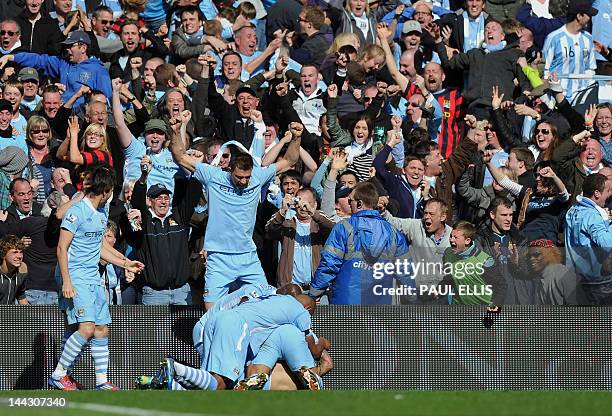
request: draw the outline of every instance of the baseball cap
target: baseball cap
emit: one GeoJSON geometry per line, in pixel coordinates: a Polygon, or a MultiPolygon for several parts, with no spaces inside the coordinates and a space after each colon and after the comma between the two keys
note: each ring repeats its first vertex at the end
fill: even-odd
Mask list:
{"type": "Polygon", "coordinates": [[[572,0],[568,7],[568,15],[575,15],[579,13],[583,13],[588,15],[592,17],[598,15],[598,10],[592,7],[591,1],[587,0],[572,0]]]}
{"type": "Polygon", "coordinates": [[[80,42],[90,45],[91,43],[89,36],[84,31],[80,30],[78,30],[71,32],[68,36],[61,44],[70,45],[80,42]]]}
{"type": "Polygon", "coordinates": [[[239,94],[244,93],[248,93],[254,97],[258,97],[257,96],[254,90],[251,88],[245,85],[246,86],[241,86],[236,92],[235,96],[238,97],[239,94]]]}
{"type": "Polygon", "coordinates": [[[4,99],[0,99],[0,111],[7,110],[12,113],[13,111],[13,106],[8,100],[4,99]]]}
{"type": "Polygon", "coordinates": [[[147,192],[147,196],[151,198],[155,198],[164,193],[170,195],[172,194],[172,192],[162,184],[158,182],[158,184],[153,185],[149,188],[147,192]]]}
{"type": "Polygon", "coordinates": [[[33,80],[37,82],[39,82],[40,81],[38,73],[34,68],[29,67],[25,67],[19,71],[18,76],[19,81],[23,82],[29,80],[33,80]]]}
{"type": "Polygon", "coordinates": [[[406,35],[407,34],[413,32],[417,32],[422,34],[422,29],[420,23],[414,20],[407,20],[407,21],[403,23],[402,30],[402,34],[406,35]]]}
{"type": "Polygon", "coordinates": [[[347,197],[352,191],[352,189],[346,186],[344,186],[340,184],[339,183],[336,187],[335,194],[335,199],[337,200],[341,198],[347,197]]]}
{"type": "Polygon", "coordinates": [[[168,135],[168,129],[166,124],[163,120],[159,119],[149,119],[145,124],[144,131],[147,132],[153,130],[159,130],[163,132],[167,135],[168,135]]]}

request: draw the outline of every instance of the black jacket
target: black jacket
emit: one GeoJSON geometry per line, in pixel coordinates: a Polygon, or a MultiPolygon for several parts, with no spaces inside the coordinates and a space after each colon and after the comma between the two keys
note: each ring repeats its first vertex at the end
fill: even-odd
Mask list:
{"type": "Polygon", "coordinates": [[[535,304],[536,287],[537,287],[535,279],[531,278],[527,264],[527,258],[528,242],[526,238],[513,224],[508,234],[504,236],[500,236],[493,232],[490,221],[481,226],[478,230],[475,239],[481,248],[494,259],[500,272],[504,276],[506,283],[506,290],[504,304],[508,305],[517,304],[535,304]],[[518,264],[513,264],[504,253],[495,249],[496,242],[507,247],[509,243],[515,246],[518,251],[518,264]],[[508,240],[501,244],[502,237],[508,240]]]}
{"type": "Polygon", "coordinates": [[[157,290],[178,288],[186,284],[190,275],[189,252],[189,230],[191,217],[202,193],[201,184],[195,179],[187,180],[180,178],[175,178],[175,187],[172,202],[172,212],[162,221],[158,218],[153,216],[146,204],[146,185],[136,181],[131,201],[133,208],[139,209],[142,214],[142,231],[135,232],[127,239],[136,251],[136,259],[142,262],[145,266],[142,276],[144,280],[143,284],[157,290]]]}
{"type": "Polygon", "coordinates": [[[58,290],[55,278],[55,270],[57,262],[57,245],[61,220],[57,219],[54,214],[48,218],[37,216],[33,216],[20,220],[16,220],[11,216],[7,217],[7,222],[0,223],[0,236],[11,234],[20,237],[26,236],[31,238],[32,242],[30,246],[24,251],[24,262],[28,266],[29,274],[27,281],[27,289],[54,291],[58,290]]]}
{"type": "Polygon", "coordinates": [[[215,82],[210,82],[208,90],[208,100],[209,106],[218,122],[218,131],[219,135],[224,141],[235,140],[243,144],[246,149],[249,149],[253,140],[255,132],[254,124],[251,118],[244,120],[238,110],[237,104],[231,105],[216,91],[215,82]]]}
{"type": "Polygon", "coordinates": [[[40,19],[33,24],[29,20],[25,11],[15,18],[21,29],[21,43],[24,51],[40,54],[59,55],[61,51],[61,43],[64,39],[64,36],[60,30],[58,21],[46,15],[42,15],[40,19]]]}
{"type": "Polygon", "coordinates": [[[25,288],[28,274],[17,271],[15,274],[10,276],[0,273],[0,304],[14,304],[16,300],[20,300],[25,298],[25,288]]]}
{"type": "Polygon", "coordinates": [[[326,56],[327,51],[330,45],[326,37],[326,35],[320,32],[317,32],[311,36],[306,37],[297,45],[293,48],[290,49],[290,57],[303,65],[306,64],[310,64],[314,65],[318,68],[320,68],[326,56]]]}

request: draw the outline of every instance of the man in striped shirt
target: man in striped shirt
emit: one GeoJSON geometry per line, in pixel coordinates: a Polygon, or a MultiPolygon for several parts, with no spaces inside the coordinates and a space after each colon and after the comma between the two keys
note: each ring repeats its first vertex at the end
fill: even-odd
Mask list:
{"type": "Polygon", "coordinates": [[[598,14],[598,10],[592,7],[589,0],[572,0],[568,8],[567,23],[547,36],[543,48],[543,54],[546,62],[545,67],[545,78],[555,71],[561,80],[567,99],[571,102],[573,94],[577,91],[585,88],[593,81],[589,80],[572,80],[565,77],[576,74],[594,75],[596,66],[595,50],[592,35],[585,31],[592,17],[598,14]]]}

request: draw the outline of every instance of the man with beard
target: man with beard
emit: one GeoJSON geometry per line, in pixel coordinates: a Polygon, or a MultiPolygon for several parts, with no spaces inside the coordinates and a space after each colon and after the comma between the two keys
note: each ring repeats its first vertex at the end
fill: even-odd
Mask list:
{"type": "Polygon", "coordinates": [[[491,203],[489,209],[489,220],[478,229],[476,239],[482,249],[494,259],[505,281],[506,289],[505,298],[502,303],[506,305],[521,304],[536,304],[536,281],[529,278],[524,260],[527,254],[527,240],[512,222],[513,216],[513,203],[505,197],[496,197],[491,203]]]}
{"type": "Polygon", "coordinates": [[[111,65],[109,71],[112,79],[116,78],[120,78],[127,82],[132,79],[132,66],[137,64],[139,69],[143,62],[145,62],[153,57],[157,57],[164,58],[169,52],[163,41],[145,27],[139,29],[137,23],[132,21],[126,21],[121,27],[120,34],[120,38],[123,44],[123,48],[114,54],[110,59],[111,65]],[[151,44],[143,50],[140,47],[141,38],[151,44]],[[133,62],[134,59],[140,62],[140,65],[133,62]]]}
{"type": "MultiPolygon", "coordinates": [[[[98,58],[90,57],[91,40],[85,31],[78,30],[73,32],[62,42],[67,53],[67,58],[62,58],[34,53],[19,53],[15,55],[5,55],[0,58],[0,69],[4,67],[9,61],[13,61],[19,65],[33,68],[43,71],[47,76],[58,79],[66,88],[64,95],[66,99],[70,98],[80,89],[82,85],[86,85],[93,90],[98,90],[104,93],[107,98],[112,97],[112,89],[108,73],[98,58]]],[[[85,102],[81,96],[75,103],[75,108],[80,106],[85,102]]]]}
{"type": "Polygon", "coordinates": [[[290,48],[289,53],[290,58],[303,65],[309,64],[319,69],[326,55],[326,51],[330,46],[325,34],[321,33],[320,29],[323,25],[325,21],[325,13],[318,8],[313,6],[306,6],[301,11],[298,19],[300,30],[297,39],[294,32],[289,32],[285,38],[290,48]]]}
{"type": "Polygon", "coordinates": [[[257,209],[261,196],[261,189],[269,183],[276,175],[289,169],[298,160],[301,136],[304,129],[303,125],[294,122],[290,126],[291,142],[283,159],[264,168],[254,167],[253,158],[248,154],[242,153],[232,157],[229,172],[200,162],[194,157],[188,154],[184,146],[184,138],[181,132],[181,120],[174,118],[170,121],[173,132],[170,147],[174,160],[201,182],[209,204],[209,220],[207,226],[204,249],[208,251],[204,298],[206,309],[210,308],[223,296],[229,292],[230,285],[237,281],[248,283],[266,283],[266,278],[257,255],[256,247],[252,238],[257,209]]]}

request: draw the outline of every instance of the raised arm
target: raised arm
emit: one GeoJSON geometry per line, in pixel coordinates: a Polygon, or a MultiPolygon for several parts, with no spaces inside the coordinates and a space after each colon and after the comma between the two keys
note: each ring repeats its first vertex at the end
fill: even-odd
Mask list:
{"type": "MultiPolygon", "coordinates": [[[[69,125],[68,134],[70,143],[69,148],[69,158],[68,158],[70,162],[79,165],[83,165],[85,162],[84,158],[80,151],[78,143],[78,137],[80,129],[79,126],[79,121],[77,116],[71,116],[69,120],[69,125]]],[[[85,140],[85,138],[82,139],[85,140]]]]}
{"type": "Polygon", "coordinates": [[[279,161],[275,163],[276,169],[277,174],[289,170],[298,161],[302,132],[303,134],[304,127],[301,123],[292,122],[290,125],[290,131],[292,138],[290,143],[285,154],[284,158],[279,161]]]}
{"type": "Polygon", "coordinates": [[[395,62],[395,59],[387,41],[388,38],[392,32],[391,32],[386,24],[380,23],[377,27],[377,33],[381,46],[385,52],[385,61],[388,69],[391,75],[395,81],[400,87],[401,91],[405,91],[409,85],[410,82],[409,79],[399,72],[395,62]]]}
{"type": "Polygon", "coordinates": [[[131,132],[125,122],[120,98],[120,94],[122,86],[122,81],[118,78],[112,80],[112,86],[113,90],[112,99],[112,111],[115,124],[117,130],[117,134],[120,145],[125,149],[131,144],[133,137],[131,132]]]}
{"type": "Polygon", "coordinates": [[[195,172],[195,168],[198,161],[196,158],[188,154],[185,148],[184,142],[184,138],[182,137],[181,128],[183,122],[182,119],[173,117],[169,122],[170,126],[172,130],[170,144],[170,150],[176,163],[191,173],[195,172]]]}

